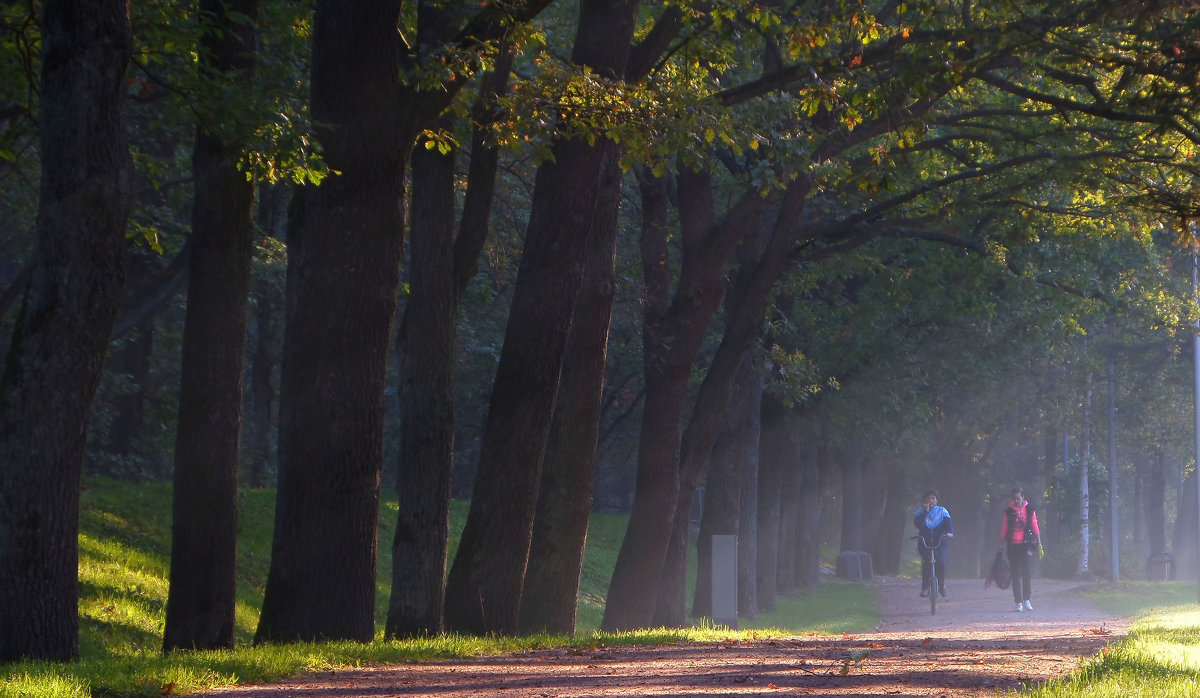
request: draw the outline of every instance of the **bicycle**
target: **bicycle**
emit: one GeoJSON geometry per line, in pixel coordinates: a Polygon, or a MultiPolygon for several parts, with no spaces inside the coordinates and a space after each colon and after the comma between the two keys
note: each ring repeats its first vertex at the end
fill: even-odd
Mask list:
{"type": "Polygon", "coordinates": [[[937,578],[936,553],[937,549],[942,545],[948,535],[944,533],[940,535],[937,543],[933,546],[929,546],[923,535],[917,535],[912,537],[913,540],[918,540],[920,550],[928,550],[930,570],[930,578],[929,595],[931,615],[936,615],[937,599],[942,590],[942,581],[937,578]]]}

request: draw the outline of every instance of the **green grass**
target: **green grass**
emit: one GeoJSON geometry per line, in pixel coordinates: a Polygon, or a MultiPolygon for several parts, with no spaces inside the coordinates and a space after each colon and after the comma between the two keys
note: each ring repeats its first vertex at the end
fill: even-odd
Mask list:
{"type": "MultiPolygon", "coordinates": [[[[1191,698],[1200,694],[1200,611],[1193,599],[1188,605],[1159,607],[1135,619],[1129,635],[1082,665],[1080,671],[1068,678],[1049,682],[1020,694],[1032,698],[1112,698],[1132,696],[1153,696],[1157,698],[1191,698]]],[[[1153,596],[1170,592],[1166,590],[1161,592],[1150,591],[1153,596]]],[[[1195,596],[1195,585],[1190,583],[1191,591],[1195,596]]],[[[1121,606],[1130,603],[1127,599],[1120,601],[1121,606]]]]}
{"type": "MultiPolygon", "coordinates": [[[[515,638],[478,638],[453,635],[417,640],[306,644],[254,647],[250,645],[257,624],[269,565],[274,499],[273,490],[249,490],[240,494],[236,628],[238,648],[232,651],[177,653],[164,657],[160,654],[169,574],[171,488],[164,484],[132,484],[90,478],[85,482],[81,505],[80,562],[80,662],[65,665],[38,661],[0,665],[0,696],[140,696],[195,692],[235,683],[264,682],[313,671],[435,658],[467,657],[547,647],[718,641],[802,634],[860,632],[877,624],[873,585],[828,581],[801,598],[779,598],[777,611],[741,623],[738,632],[702,621],[688,629],[651,629],[629,633],[598,633],[607,587],[627,523],[626,516],[592,515],[581,580],[577,633],[575,637],[540,635],[515,638]]],[[[390,595],[391,573],[390,547],[397,516],[395,499],[383,501],[380,512],[377,627],[382,628],[390,595]]],[[[452,503],[451,556],[465,521],[468,503],[452,503]]]]}
{"type": "Polygon", "coordinates": [[[1180,606],[1197,603],[1197,584],[1193,582],[1165,582],[1122,581],[1113,583],[1104,583],[1093,586],[1084,595],[1100,609],[1113,615],[1129,617],[1152,612],[1159,608],[1180,606]]]}

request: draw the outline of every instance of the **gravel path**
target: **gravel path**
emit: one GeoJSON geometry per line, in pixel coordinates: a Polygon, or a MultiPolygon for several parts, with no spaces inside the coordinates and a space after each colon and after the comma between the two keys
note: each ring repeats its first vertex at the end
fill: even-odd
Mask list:
{"type": "Polygon", "coordinates": [[[243,698],[327,698],[351,696],[423,696],[442,698],[550,698],[662,696],[925,696],[983,698],[1066,674],[1127,630],[1127,622],[1095,610],[1079,594],[1080,582],[1034,580],[1033,612],[1015,613],[1011,592],[983,586],[980,580],[952,580],[948,597],[931,617],[927,600],[918,597],[916,583],[911,579],[878,578],[872,581],[881,597],[882,623],[870,633],[839,636],[809,636],[654,647],[600,647],[587,650],[549,650],[465,660],[425,662],[359,670],[324,672],[265,686],[234,687],[207,695],[243,698]]]}

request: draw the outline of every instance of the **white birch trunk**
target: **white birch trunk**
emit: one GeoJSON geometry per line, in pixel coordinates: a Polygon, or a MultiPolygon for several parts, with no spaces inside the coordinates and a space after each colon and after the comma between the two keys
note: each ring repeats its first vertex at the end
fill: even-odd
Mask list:
{"type": "Polygon", "coordinates": [[[1091,408],[1093,375],[1090,370],[1087,375],[1087,384],[1084,405],[1083,428],[1083,449],[1081,454],[1079,491],[1080,495],[1080,555],[1076,572],[1076,577],[1086,577],[1089,572],[1089,540],[1090,536],[1089,523],[1090,500],[1089,485],[1089,469],[1091,453],[1091,408]]]}

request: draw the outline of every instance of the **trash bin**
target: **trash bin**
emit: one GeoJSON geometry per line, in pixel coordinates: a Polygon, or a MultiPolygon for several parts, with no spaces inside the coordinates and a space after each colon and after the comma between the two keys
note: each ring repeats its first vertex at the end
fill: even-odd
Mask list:
{"type": "Polygon", "coordinates": [[[837,576],[851,580],[864,580],[874,577],[870,553],[863,551],[844,551],[838,555],[836,562],[836,572],[837,576]]]}

